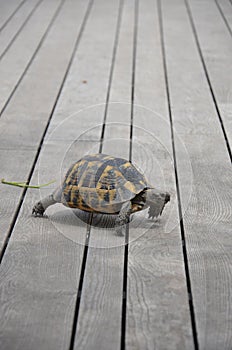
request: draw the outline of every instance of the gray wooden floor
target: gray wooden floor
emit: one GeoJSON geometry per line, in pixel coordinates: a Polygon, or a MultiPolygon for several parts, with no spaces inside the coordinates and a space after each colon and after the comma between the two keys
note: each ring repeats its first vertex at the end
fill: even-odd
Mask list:
{"type": "Polygon", "coordinates": [[[232,113],[232,0],[35,0],[0,0],[0,177],[10,181],[27,181],[31,184],[45,183],[56,178],[56,183],[39,190],[0,185],[0,310],[1,314],[0,337],[0,350],[117,350],[232,350],[232,183],[231,179],[232,113]],[[30,215],[34,203],[57,186],[70,165],[85,154],[101,152],[130,159],[156,187],[167,190],[171,193],[171,202],[167,205],[161,218],[156,222],[149,221],[146,211],[135,214],[125,237],[117,237],[108,218],[94,215],[92,227],[86,223],[82,214],[58,204],[48,209],[46,218],[35,218],[30,215]]]}

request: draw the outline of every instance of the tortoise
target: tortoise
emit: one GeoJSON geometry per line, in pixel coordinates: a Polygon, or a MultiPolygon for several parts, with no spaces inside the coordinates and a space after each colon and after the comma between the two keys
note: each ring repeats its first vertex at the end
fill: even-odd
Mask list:
{"type": "Polygon", "coordinates": [[[111,214],[118,214],[115,223],[116,232],[121,236],[123,233],[123,226],[130,221],[130,215],[136,212],[149,207],[148,216],[153,219],[161,214],[166,203],[170,200],[170,196],[168,192],[161,192],[149,184],[144,175],[139,172],[131,162],[125,159],[99,153],[100,154],[90,154],[85,156],[75,163],[69,168],[62,184],[50,195],[36,203],[32,211],[33,216],[42,216],[48,207],[56,203],[61,203],[70,208],[77,208],[87,212],[111,214]]]}

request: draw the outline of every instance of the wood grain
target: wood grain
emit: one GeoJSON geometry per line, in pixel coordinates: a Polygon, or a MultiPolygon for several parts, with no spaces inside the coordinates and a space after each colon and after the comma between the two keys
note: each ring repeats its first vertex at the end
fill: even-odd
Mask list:
{"type": "MultiPolygon", "coordinates": [[[[232,103],[232,79],[231,74],[227,74],[232,70],[232,52],[231,35],[226,26],[215,4],[208,1],[203,1],[200,5],[193,1],[189,1],[190,9],[192,14],[195,27],[200,46],[209,77],[213,92],[222,122],[224,125],[225,130],[231,150],[232,147],[232,119],[231,115],[232,103]]],[[[232,7],[230,6],[228,10],[228,16],[231,12],[232,17],[232,7]]]]}
{"type": "MultiPolygon", "coordinates": [[[[12,180],[17,179],[26,181],[29,175],[34,159],[38,147],[61,85],[75,42],[87,5],[82,2],[76,4],[77,16],[73,6],[73,1],[68,1],[46,39],[34,62],[11,101],[11,103],[5,111],[0,121],[0,138],[1,160],[2,164],[1,169],[1,177],[12,180]],[[65,49],[63,55],[57,55],[60,49],[60,42],[63,42],[65,49]],[[68,17],[69,22],[65,23],[68,17]],[[26,159],[23,161],[23,154],[26,159]]],[[[4,212],[4,228],[1,229],[1,244],[4,241],[8,231],[17,206],[16,195],[19,191],[11,188],[13,203],[6,201],[2,195],[1,206],[1,212],[4,212]]],[[[1,189],[7,190],[2,184],[1,189]]]]}
{"type": "Polygon", "coordinates": [[[82,22],[89,4],[85,0],[41,1],[33,14],[27,18],[37,1],[0,1],[0,52],[4,51],[14,36],[18,33],[0,63],[0,108],[4,105],[10,95],[14,92],[0,120],[0,179],[25,181],[28,177],[49,118],[52,117],[33,171],[31,184],[44,183],[56,178],[56,183],[40,190],[27,190],[18,216],[16,215],[23,189],[0,185],[0,248],[7,240],[9,231],[11,236],[3,258],[0,273],[0,348],[5,350],[120,349],[125,330],[125,348],[129,350],[146,349],[171,350],[175,349],[228,350],[232,349],[231,304],[231,236],[232,198],[230,161],[221,126],[209,86],[209,81],[228,137],[231,143],[231,60],[230,31],[232,7],[228,0],[160,0],[164,37],[160,37],[160,24],[156,2],[151,0],[139,1],[138,26],[134,27],[136,0],[125,0],[118,32],[116,28],[120,1],[95,0],[83,27],[82,22]],[[81,212],[57,204],[47,209],[47,218],[40,219],[31,216],[31,210],[36,201],[50,193],[61,182],[68,167],[86,153],[98,152],[102,135],[102,152],[128,158],[130,145],[131,99],[133,99],[132,161],[154,186],[171,193],[171,202],[165,207],[162,217],[155,222],[147,219],[147,210],[134,214],[129,229],[127,295],[123,294],[124,252],[124,238],[116,236],[113,227],[115,217],[94,214],[91,230],[82,290],[79,285],[87,230],[87,217],[81,212]],[[170,102],[184,233],[180,231],[168,103],[170,102]],[[122,303],[126,295],[126,325],[122,330],[122,303]],[[167,65],[168,98],[165,82],[162,41],[167,65]],[[199,54],[201,49],[208,73],[208,82],[199,54]],[[199,41],[199,48],[191,24],[191,14],[199,41]],[[104,114],[106,118],[104,135],[102,130],[104,114]],[[71,336],[75,336],[74,344],[70,347],[71,336]],[[11,227],[15,215],[16,220],[12,232],[11,227]],[[187,258],[182,257],[186,248],[187,258]],[[58,16],[51,22],[55,12],[58,16]],[[14,89],[20,78],[20,84],[14,89]]]}
{"type": "MultiPolygon", "coordinates": [[[[103,217],[99,217],[98,227],[92,227],[91,229],[87,261],[78,321],[75,345],[74,349],[116,349],[120,349],[123,288],[124,250],[125,237],[116,236],[114,228],[101,227],[103,222],[110,227],[110,219],[107,220],[103,217]]],[[[129,157],[129,145],[130,129],[128,125],[130,120],[131,82],[132,68],[133,40],[134,2],[129,1],[125,1],[123,5],[121,23],[119,30],[118,43],[117,41],[117,32],[114,39],[116,54],[112,59],[112,81],[110,81],[108,86],[109,92],[109,103],[107,111],[105,132],[103,142],[102,152],[116,156],[127,158],[129,157]],[[121,103],[112,103],[117,101],[121,103]]]]}
{"type": "Polygon", "coordinates": [[[232,13],[231,4],[229,1],[223,0],[215,0],[220,13],[221,13],[222,16],[226,26],[230,33],[232,33],[232,13]]]}
{"type": "MultiPolygon", "coordinates": [[[[61,215],[61,223],[54,212],[53,218],[38,220],[31,216],[31,209],[35,202],[42,196],[46,195],[51,189],[47,188],[41,192],[33,190],[28,191],[1,266],[1,313],[4,317],[4,321],[1,326],[0,343],[1,349],[17,349],[21,348],[30,349],[36,348],[45,349],[68,349],[70,340],[81,264],[85,237],[85,227],[72,213],[67,219],[67,212],[61,215]],[[76,242],[65,236],[64,227],[69,228],[69,232],[76,235],[76,242]],[[79,236],[75,228],[80,227],[79,236]]],[[[85,2],[68,1],[62,10],[62,14],[53,29],[52,34],[48,39],[46,50],[42,50],[37,62],[38,66],[47,63],[46,75],[52,62],[57,62],[56,70],[60,76],[50,76],[56,90],[61,83],[62,72],[66,67],[78,30],[78,20],[80,25],[87,7],[85,2]],[[62,55],[57,56],[57,45],[63,39],[67,46],[62,55]],[[46,62],[50,54],[51,63],[46,62]],[[60,61],[53,60],[59,57],[60,61]],[[68,18],[69,24],[65,25],[68,18]]],[[[54,163],[59,164],[60,159],[56,158],[60,153],[53,150],[51,157],[54,163]]],[[[47,163],[45,178],[51,176],[51,169],[47,163]]],[[[6,170],[15,169],[15,165],[11,163],[11,168],[6,160],[6,170]]],[[[28,80],[28,84],[33,82],[33,69],[28,80]]],[[[32,182],[36,182],[40,162],[32,182]]],[[[14,151],[15,157],[19,157],[18,149],[14,151]]],[[[49,111],[49,104],[42,107],[49,111]]],[[[46,95],[47,102],[52,103],[46,95]]],[[[46,94],[51,90],[46,89],[46,94]]],[[[42,70],[40,70],[42,79],[42,70]]]]}
{"type": "MultiPolygon", "coordinates": [[[[231,222],[231,184],[230,163],[225,143],[202,65],[196,45],[185,4],[181,1],[177,0],[171,3],[167,1],[162,2],[164,29],[164,38],[167,62],[167,67],[171,101],[171,107],[174,126],[184,142],[188,152],[192,167],[193,173],[192,195],[183,219],[186,239],[189,268],[198,339],[200,349],[210,350],[223,349],[230,349],[232,344],[231,323],[231,266],[230,262],[231,240],[229,236],[231,222]],[[182,46],[186,50],[181,50],[182,46]]],[[[176,150],[178,174],[182,201],[185,196],[187,181],[185,174],[185,165],[181,156],[181,151],[178,146],[176,150]]],[[[219,50],[218,55],[223,54],[219,50]]]]}
{"type": "Polygon", "coordinates": [[[160,36],[156,3],[152,1],[141,2],[139,6],[139,15],[135,83],[135,99],[132,160],[144,173],[154,187],[171,192],[171,202],[167,205],[161,218],[156,223],[148,219],[147,211],[136,214],[130,226],[130,238],[128,262],[128,292],[126,338],[126,349],[193,349],[192,334],[182,251],[182,246],[176,198],[175,179],[173,164],[171,139],[164,77],[160,36]]]}
{"type": "MultiPolygon", "coordinates": [[[[0,162],[1,166],[0,173],[0,179],[4,178],[9,181],[26,181],[28,176],[28,170],[31,165],[31,160],[34,156],[34,151],[30,150],[0,150],[0,162]]],[[[7,234],[10,228],[10,224],[12,221],[21,196],[24,189],[18,187],[8,186],[0,184],[0,189],[1,193],[0,200],[0,244],[1,249],[7,236],[7,234]]]]}
{"type": "MultiPolygon", "coordinates": [[[[79,244],[75,244],[64,236],[52,221],[48,219],[37,220],[30,215],[32,206],[38,199],[38,193],[34,191],[28,191],[27,195],[11,240],[1,266],[1,313],[4,317],[1,327],[0,336],[0,345],[2,349],[17,349],[21,348],[30,349],[36,348],[53,350],[54,349],[68,349],[70,339],[73,316],[83,251],[85,236],[79,237],[79,244]]],[[[70,217],[69,222],[69,228],[75,230],[78,224],[70,217]]]]}
{"type": "MultiPolygon", "coordinates": [[[[3,314],[8,313],[3,326],[4,334],[2,343],[6,349],[12,349],[20,347],[27,349],[35,348],[58,349],[68,349],[70,340],[76,300],[83,249],[86,233],[86,225],[76,217],[72,211],[61,206],[57,205],[48,210],[48,220],[44,219],[28,218],[28,214],[31,210],[33,203],[50,192],[52,188],[46,188],[39,194],[28,190],[24,205],[25,219],[23,214],[20,216],[4,259],[6,269],[2,269],[4,276],[2,284],[5,291],[2,299],[4,307],[3,314]],[[27,280],[29,285],[25,293],[30,294],[30,298],[24,298],[24,290],[22,286],[27,280]],[[17,256],[17,264],[13,263],[14,256],[17,256]],[[14,318],[14,312],[19,316],[14,318]]],[[[72,77],[87,73],[91,76],[90,88],[84,92],[90,100],[105,99],[110,65],[112,53],[112,45],[115,32],[115,27],[118,3],[111,3],[107,10],[107,21],[101,22],[102,11],[106,8],[104,1],[95,3],[84,31],[82,41],[85,45],[80,45],[73,63],[69,78],[67,79],[56,110],[51,123],[51,129],[58,124],[63,110],[67,103],[66,98],[73,101],[71,108],[75,109],[79,100],[73,87],[75,83],[80,86],[79,80],[72,77]],[[99,80],[105,89],[96,89],[99,80]],[[96,72],[95,60],[100,64],[96,72]],[[90,62],[90,57],[93,63],[89,66],[86,61],[90,62]],[[97,54],[96,47],[101,47],[97,54]]],[[[85,153],[89,142],[91,146],[95,141],[81,139],[76,149],[72,136],[77,137],[88,127],[88,120],[83,119],[83,124],[76,122],[76,135],[73,134],[73,128],[62,128],[56,127],[56,131],[46,137],[44,146],[32,181],[50,177],[53,170],[60,179],[60,173],[73,158],[72,151],[69,152],[71,139],[71,149],[76,151],[75,156],[78,158],[85,153]],[[62,133],[65,138],[61,142],[62,133]]],[[[103,114],[94,114],[97,125],[102,122],[103,114]]],[[[93,133],[94,140],[99,139],[98,131],[93,133]]],[[[81,80],[81,90],[83,84],[81,80]]]]}
{"type": "Polygon", "coordinates": [[[41,1],[41,0],[33,0],[29,2],[25,2],[21,8],[19,9],[17,13],[12,19],[9,23],[9,25],[4,28],[1,32],[0,39],[0,60],[1,60],[3,56],[13,43],[16,38],[33,13],[34,12],[41,1]]]}
{"type": "Polygon", "coordinates": [[[0,31],[6,27],[20,7],[22,6],[25,1],[25,0],[20,1],[18,0],[13,0],[8,3],[3,0],[2,0],[0,4],[1,5],[0,22],[0,31]]]}
{"type": "Polygon", "coordinates": [[[0,89],[0,110],[1,112],[10,95],[15,86],[19,80],[25,69],[33,54],[37,48],[40,40],[45,32],[55,12],[59,5],[56,0],[49,0],[41,3],[41,4],[33,15],[11,47],[4,56],[1,61],[0,70],[0,80],[2,83],[0,89]],[[41,17],[43,19],[41,22],[41,17]]]}

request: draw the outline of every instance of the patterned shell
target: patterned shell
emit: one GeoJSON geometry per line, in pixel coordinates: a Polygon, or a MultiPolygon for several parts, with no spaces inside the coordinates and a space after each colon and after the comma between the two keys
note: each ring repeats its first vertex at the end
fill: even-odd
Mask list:
{"type": "Polygon", "coordinates": [[[62,186],[62,202],[67,206],[74,208],[78,208],[85,211],[107,213],[118,213],[123,203],[132,199],[139,193],[148,187],[147,181],[143,175],[127,160],[103,154],[95,154],[93,155],[87,155],[71,166],[67,173],[62,186]]]}

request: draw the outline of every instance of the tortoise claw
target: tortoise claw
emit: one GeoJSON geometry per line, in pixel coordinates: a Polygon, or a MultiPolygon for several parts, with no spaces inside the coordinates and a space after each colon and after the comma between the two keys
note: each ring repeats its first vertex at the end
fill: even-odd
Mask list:
{"type": "Polygon", "coordinates": [[[33,208],[32,213],[33,216],[38,217],[42,217],[44,213],[45,210],[44,209],[41,203],[42,202],[38,202],[33,208]]]}
{"type": "Polygon", "coordinates": [[[151,206],[149,209],[148,213],[148,217],[149,219],[151,218],[152,220],[156,220],[162,213],[163,207],[160,211],[160,208],[156,208],[155,206],[151,206]]]}
{"type": "Polygon", "coordinates": [[[153,220],[155,216],[154,212],[153,214],[150,207],[148,214],[148,218],[153,220]]]}

